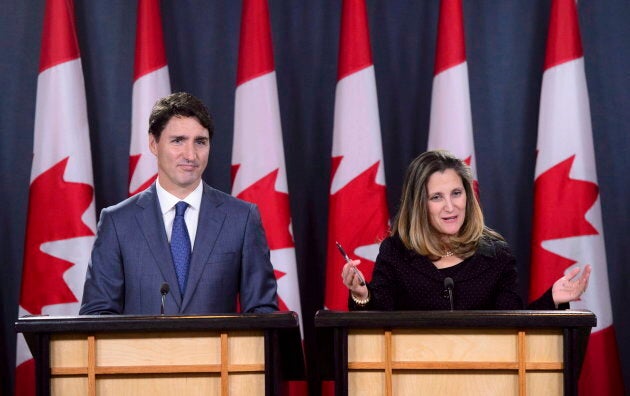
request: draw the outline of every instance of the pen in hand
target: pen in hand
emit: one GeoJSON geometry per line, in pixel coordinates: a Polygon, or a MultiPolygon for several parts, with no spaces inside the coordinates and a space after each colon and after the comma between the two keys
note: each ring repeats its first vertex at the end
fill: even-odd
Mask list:
{"type": "MultiPolygon", "coordinates": [[[[351,265],[351,267],[357,277],[358,277],[360,286],[365,286],[365,283],[366,284],[364,279],[354,265],[351,265]]],[[[341,254],[348,263],[352,261],[346,253],[344,249],[342,247],[339,242],[335,242],[341,254]]]]}

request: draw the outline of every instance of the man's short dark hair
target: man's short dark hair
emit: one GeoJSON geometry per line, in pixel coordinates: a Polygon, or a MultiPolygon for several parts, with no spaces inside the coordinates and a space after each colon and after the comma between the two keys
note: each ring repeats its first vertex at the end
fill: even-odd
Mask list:
{"type": "Polygon", "coordinates": [[[201,100],[190,94],[185,92],[177,92],[169,95],[158,100],[153,107],[149,120],[149,133],[153,135],[158,142],[161,134],[169,120],[173,117],[195,117],[203,127],[208,130],[210,140],[212,140],[214,131],[214,127],[212,119],[206,107],[201,100]]]}

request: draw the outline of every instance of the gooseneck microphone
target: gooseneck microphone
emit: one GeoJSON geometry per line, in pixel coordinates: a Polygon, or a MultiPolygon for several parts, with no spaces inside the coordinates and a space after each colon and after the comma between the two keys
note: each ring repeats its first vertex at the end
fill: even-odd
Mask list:
{"type": "Polygon", "coordinates": [[[450,310],[453,311],[454,309],[453,294],[454,282],[452,278],[448,277],[447,276],[444,280],[444,286],[447,292],[448,292],[448,296],[450,303],[450,310]]]}
{"type": "Polygon", "coordinates": [[[164,315],[165,305],[165,299],[170,290],[170,287],[168,283],[163,283],[160,288],[161,298],[161,310],[160,308],[161,315],[164,315]]]}

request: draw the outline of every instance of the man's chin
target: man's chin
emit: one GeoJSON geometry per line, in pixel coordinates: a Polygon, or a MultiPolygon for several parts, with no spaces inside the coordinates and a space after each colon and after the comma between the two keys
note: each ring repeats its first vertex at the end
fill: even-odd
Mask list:
{"type": "Polygon", "coordinates": [[[191,177],[189,178],[183,178],[178,181],[178,186],[181,188],[188,188],[193,187],[193,188],[197,186],[201,179],[200,177],[191,177]]]}

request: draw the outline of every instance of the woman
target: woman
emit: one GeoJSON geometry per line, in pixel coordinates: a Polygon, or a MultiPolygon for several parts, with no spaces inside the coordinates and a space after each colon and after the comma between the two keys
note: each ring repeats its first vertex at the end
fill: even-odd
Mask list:
{"type": "MultiPolygon", "coordinates": [[[[349,309],[354,310],[361,309],[384,310],[450,310],[450,298],[445,286],[445,278],[451,278],[453,282],[452,294],[454,310],[502,310],[523,309],[523,303],[517,291],[517,273],[514,257],[502,236],[485,226],[482,212],[473,191],[471,169],[462,161],[446,151],[427,151],[412,161],[405,176],[400,207],[393,224],[391,235],[382,242],[370,284],[361,285],[363,276],[356,267],[361,261],[354,260],[344,265],[342,273],[343,283],[350,289],[349,309]]],[[[578,279],[580,268],[575,268],[555,282],[545,294],[527,307],[531,309],[568,308],[568,302],[577,300],[586,289],[591,269],[588,264],[578,279]]]]}

